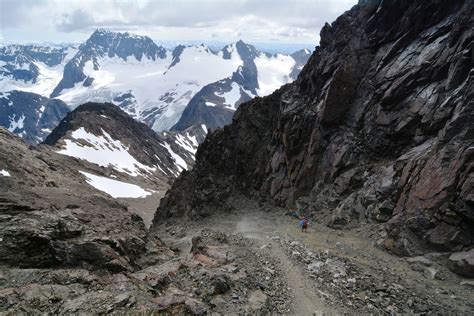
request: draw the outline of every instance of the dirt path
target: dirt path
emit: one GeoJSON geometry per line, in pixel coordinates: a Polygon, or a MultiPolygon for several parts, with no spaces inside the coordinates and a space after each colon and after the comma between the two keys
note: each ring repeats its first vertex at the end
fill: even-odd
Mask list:
{"type": "MultiPolygon", "coordinates": [[[[292,294],[293,300],[292,304],[293,312],[298,315],[314,315],[325,314],[335,312],[335,310],[328,308],[314,290],[313,286],[308,283],[308,273],[304,271],[293,263],[286,252],[282,248],[281,244],[270,237],[277,233],[276,226],[266,218],[261,216],[262,214],[246,215],[235,223],[234,233],[242,233],[245,237],[257,240],[260,247],[264,247],[270,245],[272,250],[271,255],[282,265],[282,269],[287,272],[284,277],[292,294]]],[[[232,225],[230,222],[228,225],[232,225]]]]}
{"type": "Polygon", "coordinates": [[[300,315],[341,314],[357,311],[361,313],[414,313],[455,311],[462,313],[474,310],[470,297],[473,293],[472,289],[458,284],[463,281],[434,261],[430,267],[409,264],[406,259],[394,256],[373,246],[369,237],[371,226],[362,226],[357,229],[341,231],[329,229],[325,225],[312,223],[308,233],[302,233],[297,226],[297,220],[276,212],[265,212],[243,207],[238,213],[214,215],[199,221],[188,222],[181,232],[169,237],[164,243],[171,243],[188,253],[191,237],[206,228],[230,234],[239,234],[253,241],[251,244],[255,253],[263,253],[262,249],[271,250],[264,252],[280,263],[280,268],[292,299],[290,313],[300,315]],[[317,273],[309,272],[308,263],[319,262],[323,268],[317,273]],[[437,269],[439,273],[436,279],[429,274],[437,269]],[[343,276],[338,276],[337,268],[342,266],[343,276]]]}

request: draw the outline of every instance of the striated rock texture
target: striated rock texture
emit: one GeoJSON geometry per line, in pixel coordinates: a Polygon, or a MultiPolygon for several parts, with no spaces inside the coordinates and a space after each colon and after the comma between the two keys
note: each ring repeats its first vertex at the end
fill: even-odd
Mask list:
{"type": "Polygon", "coordinates": [[[162,201],[155,217],[155,223],[168,216],[203,215],[229,208],[232,196],[240,195],[291,207],[298,199],[305,201],[316,218],[325,220],[331,227],[340,228],[362,220],[370,222],[386,222],[387,231],[381,244],[399,255],[413,255],[431,250],[450,251],[471,247],[474,243],[474,177],[473,173],[474,143],[473,59],[474,19],[473,3],[469,1],[362,1],[332,23],[322,27],[320,45],[313,54],[295,82],[285,86],[264,98],[256,98],[240,107],[231,125],[210,134],[197,152],[197,160],[193,170],[182,174],[162,201]]]}

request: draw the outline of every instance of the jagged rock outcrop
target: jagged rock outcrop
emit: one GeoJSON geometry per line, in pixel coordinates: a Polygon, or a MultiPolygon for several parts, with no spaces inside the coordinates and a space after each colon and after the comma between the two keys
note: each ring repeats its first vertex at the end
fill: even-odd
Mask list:
{"type": "Polygon", "coordinates": [[[474,151],[473,51],[474,19],[473,3],[469,1],[397,1],[362,1],[331,24],[322,27],[320,44],[294,83],[284,86],[266,98],[257,98],[239,107],[231,125],[210,134],[198,150],[196,165],[192,171],[183,173],[162,201],[155,217],[156,221],[169,216],[203,215],[231,208],[230,198],[239,195],[291,207],[298,198],[306,201],[312,214],[335,228],[353,225],[360,220],[385,223],[386,234],[378,244],[400,255],[412,255],[435,249],[442,251],[458,251],[474,245],[473,165],[474,151]]]}
{"type": "Polygon", "coordinates": [[[0,127],[0,184],[2,188],[0,195],[0,261],[1,267],[30,268],[83,268],[91,270],[120,271],[132,271],[140,267],[137,260],[145,253],[147,243],[153,241],[149,239],[143,221],[136,215],[130,213],[125,205],[115,201],[105,194],[88,185],[78,170],[85,168],[72,158],[57,154],[48,147],[30,148],[23,141],[0,127]]]}

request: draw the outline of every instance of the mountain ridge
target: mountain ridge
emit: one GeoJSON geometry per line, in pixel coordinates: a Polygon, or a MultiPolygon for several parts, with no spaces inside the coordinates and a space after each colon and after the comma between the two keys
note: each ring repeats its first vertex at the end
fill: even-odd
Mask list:
{"type": "Polygon", "coordinates": [[[27,142],[35,145],[42,142],[49,133],[70,110],[65,103],[60,100],[51,99],[32,93],[14,90],[6,93],[0,93],[0,126],[6,127],[9,131],[21,136],[27,142]]]}

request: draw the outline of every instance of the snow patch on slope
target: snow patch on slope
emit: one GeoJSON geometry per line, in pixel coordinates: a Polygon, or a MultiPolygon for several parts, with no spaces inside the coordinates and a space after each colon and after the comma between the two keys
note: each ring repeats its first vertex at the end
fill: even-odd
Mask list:
{"type": "Polygon", "coordinates": [[[164,147],[165,147],[170,154],[172,158],[176,163],[181,172],[183,170],[188,170],[188,167],[185,161],[179,155],[174,152],[169,144],[165,142],[163,146],[164,147]]]}
{"type": "Polygon", "coordinates": [[[13,133],[16,129],[20,129],[19,130],[23,129],[24,125],[25,116],[23,114],[16,122],[13,117],[12,119],[11,117],[10,121],[10,125],[8,128],[9,131],[13,133]]]}
{"type": "Polygon", "coordinates": [[[193,158],[197,150],[198,144],[196,137],[197,136],[190,136],[188,132],[187,137],[185,137],[179,134],[176,135],[176,143],[184,149],[193,154],[193,158]]]}
{"type": "Polygon", "coordinates": [[[231,86],[231,90],[227,92],[216,94],[219,96],[224,98],[225,100],[225,108],[227,108],[235,111],[237,108],[236,104],[237,102],[241,97],[241,91],[240,86],[236,82],[232,82],[231,86]]]}
{"type": "Polygon", "coordinates": [[[3,169],[1,170],[0,171],[0,175],[5,177],[9,177],[11,176],[9,172],[7,170],[3,169]]]}
{"type": "Polygon", "coordinates": [[[86,177],[86,182],[90,185],[99,190],[108,194],[114,198],[142,198],[152,194],[152,192],[145,190],[137,185],[115,180],[110,179],[105,177],[98,176],[82,171],[78,171],[86,177]]]}
{"type": "Polygon", "coordinates": [[[126,173],[132,176],[136,176],[154,172],[156,169],[143,164],[138,161],[128,152],[128,148],[118,140],[113,140],[111,136],[103,130],[101,130],[103,135],[98,136],[88,132],[82,127],[70,133],[73,140],[69,139],[65,139],[65,143],[64,148],[58,151],[58,153],[74,157],[88,161],[104,167],[112,166],[116,170],[120,172],[126,173]],[[84,140],[87,144],[83,144],[84,140]]]}

